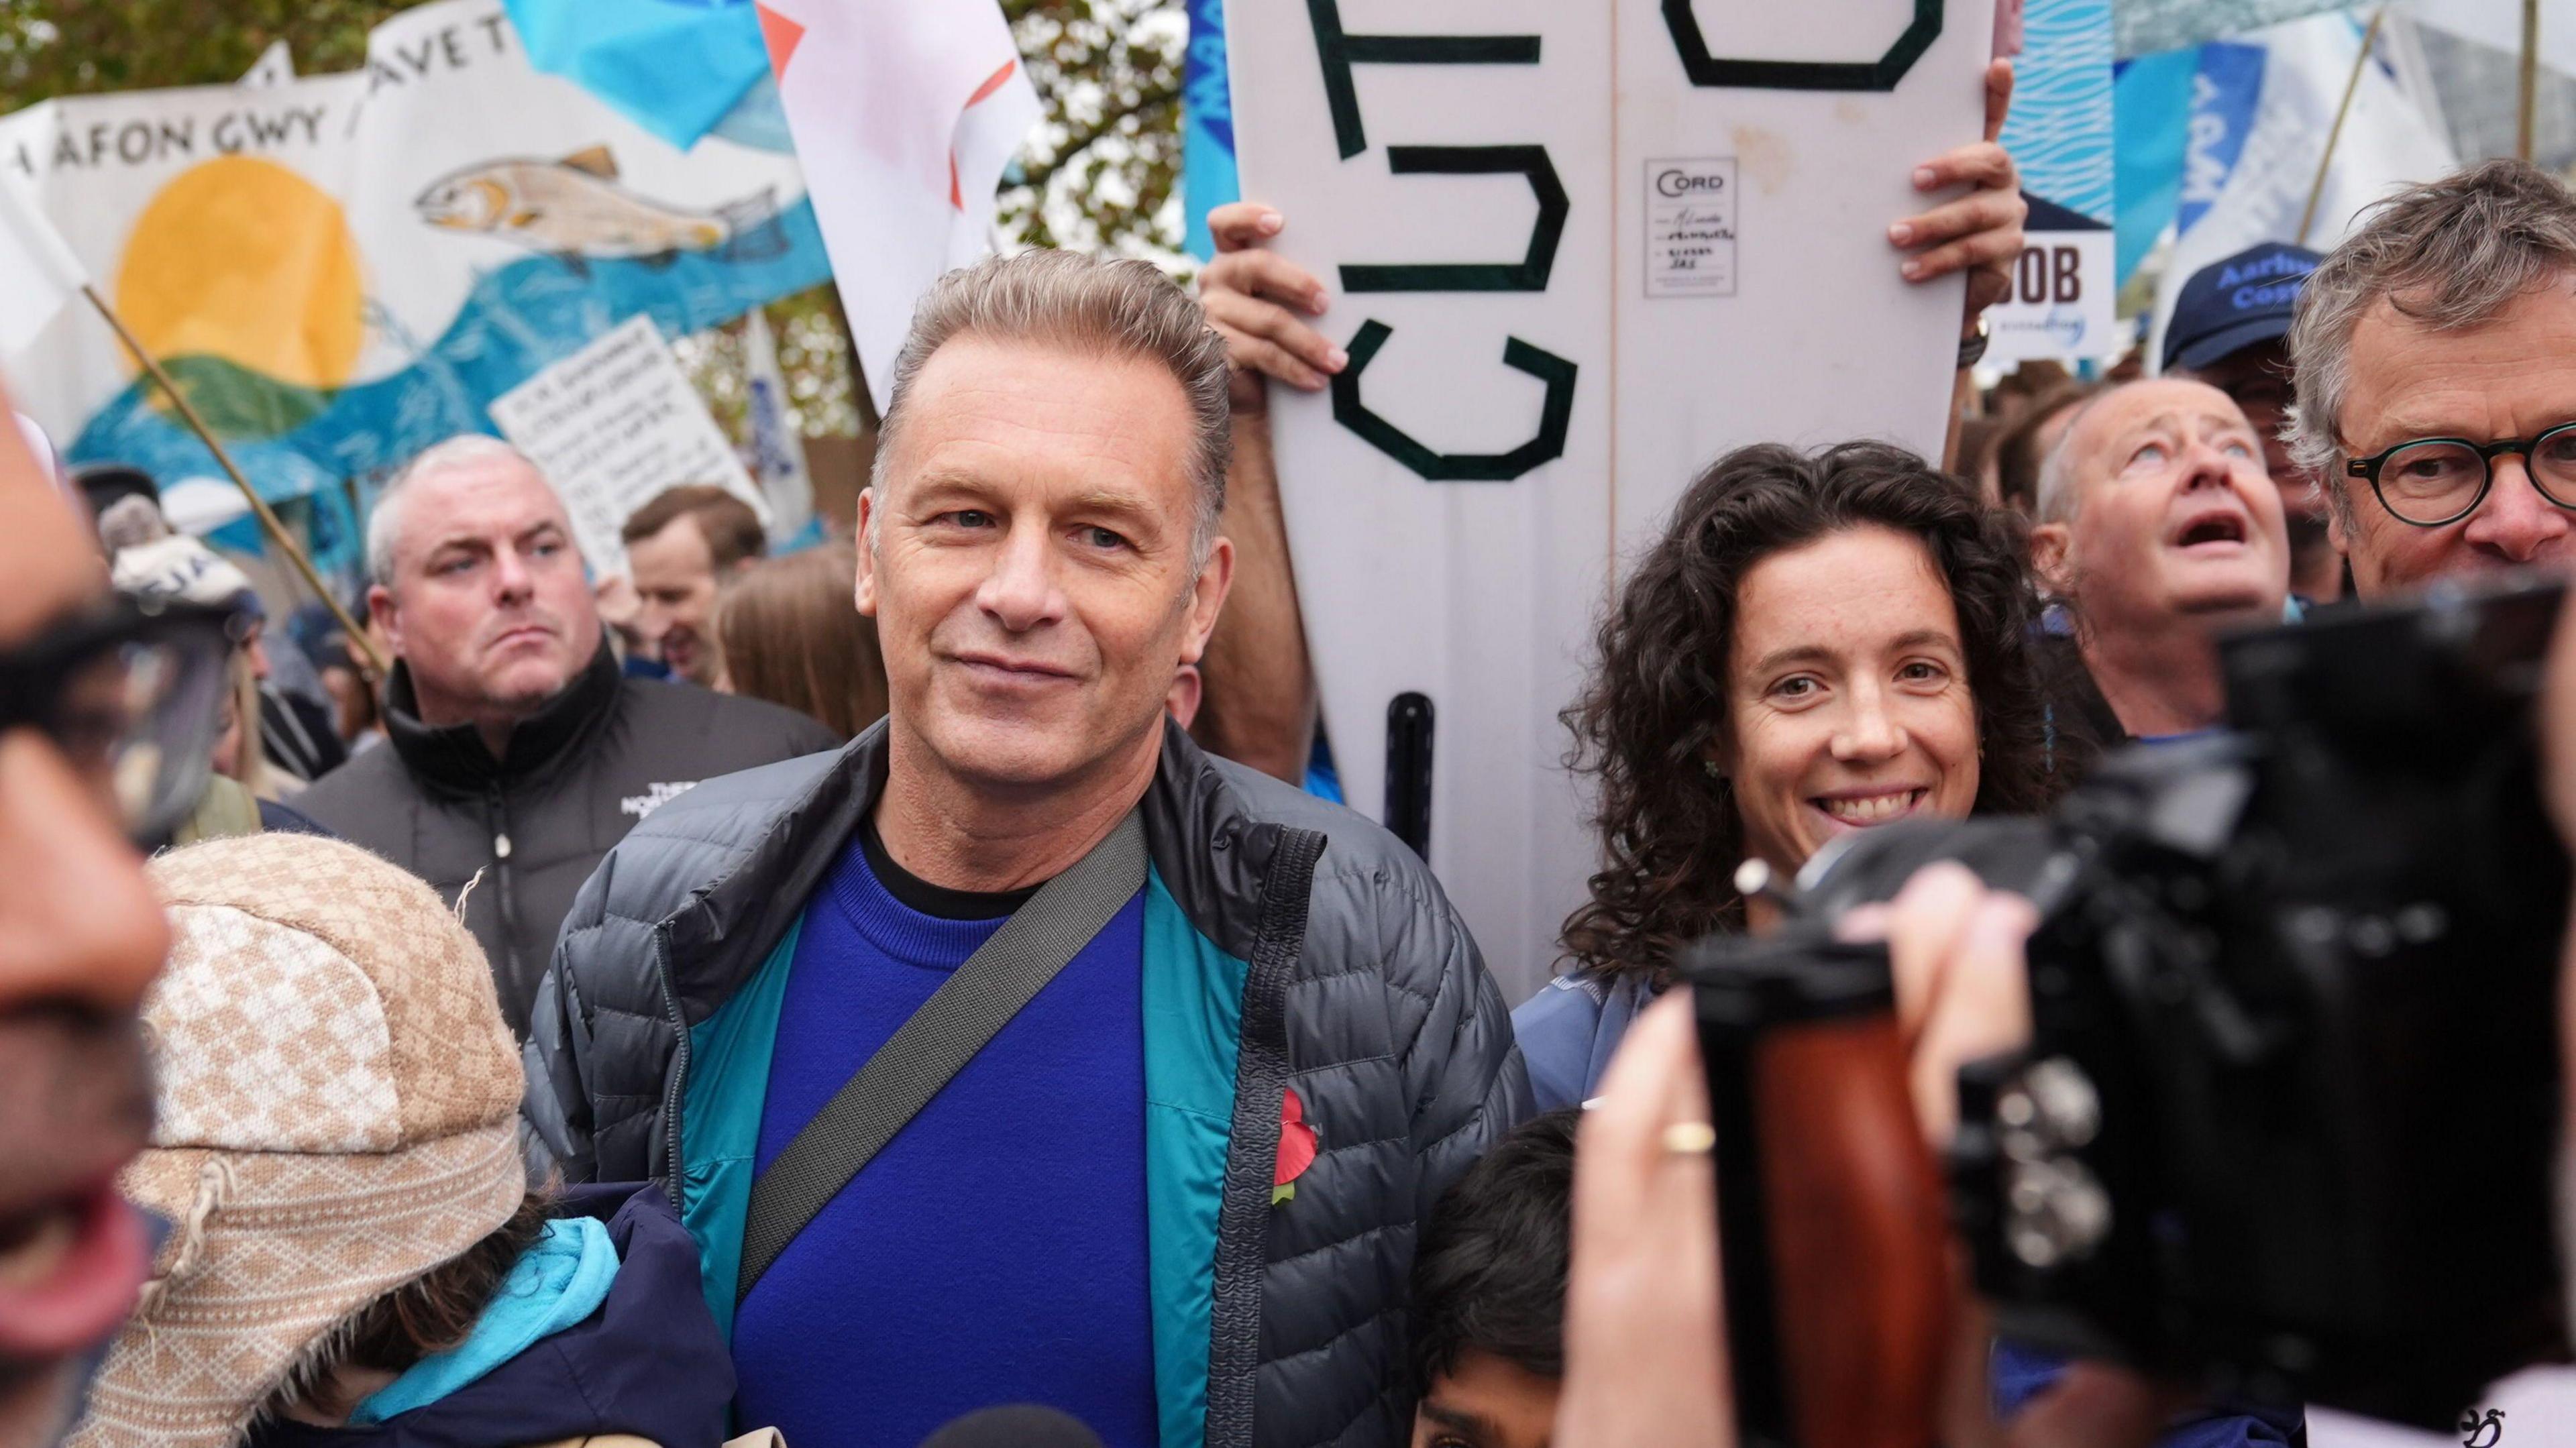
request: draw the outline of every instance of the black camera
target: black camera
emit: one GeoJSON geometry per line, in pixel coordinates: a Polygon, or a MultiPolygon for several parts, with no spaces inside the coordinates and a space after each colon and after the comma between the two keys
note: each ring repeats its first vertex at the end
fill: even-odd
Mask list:
{"type": "MultiPolygon", "coordinates": [[[[1831,922],[1856,905],[1890,899],[1923,864],[1949,858],[2034,901],[2042,920],[2027,952],[2034,1033],[2027,1051],[1964,1070],[1949,1181],[1952,1218],[2002,1335],[2043,1349],[2120,1360],[2223,1399],[2262,1404],[2317,1403],[2426,1427],[2446,1426],[2495,1377],[2566,1351],[2552,1189],[2560,1122],[2558,978],[2569,919],[2569,862],[2545,811],[2533,705],[2564,588],[2527,580],[2238,636],[2221,645],[2232,728],[2183,742],[2137,745],[2109,758],[2047,819],[1894,826],[1845,836],[1801,872],[1792,924],[1768,941],[1708,941],[1689,956],[1718,1124],[1758,1135],[1719,1152],[1731,1324],[1738,1339],[1792,1317],[1778,1247],[1791,1225],[1759,1181],[1778,1153],[1757,1140],[1780,1112],[1746,1062],[1787,1034],[1885,1007],[1883,951],[1831,943],[1831,922]],[[1749,1287],[1734,1280],[1748,1252],[1765,1258],[1749,1287]],[[1725,1198],[1756,1197],[1747,1219],[1725,1198]]],[[[1795,1363],[1738,1348],[1738,1369],[1775,1408],[1753,1437],[1813,1441],[1781,1407],[1799,1396],[1795,1363]]]]}

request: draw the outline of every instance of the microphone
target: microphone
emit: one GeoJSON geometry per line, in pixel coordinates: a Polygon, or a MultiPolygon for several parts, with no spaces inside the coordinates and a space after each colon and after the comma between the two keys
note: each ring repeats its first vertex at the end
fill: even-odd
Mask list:
{"type": "Polygon", "coordinates": [[[950,1422],[925,1440],[920,1448],[1103,1448],[1101,1439],[1077,1419],[1058,1410],[1037,1405],[1017,1404],[982,1409],[950,1422]]]}

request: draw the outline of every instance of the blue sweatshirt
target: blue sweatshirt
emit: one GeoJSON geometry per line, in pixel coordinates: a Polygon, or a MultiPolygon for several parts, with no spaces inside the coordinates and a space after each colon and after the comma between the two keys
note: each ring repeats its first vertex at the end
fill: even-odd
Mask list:
{"type": "MultiPolygon", "coordinates": [[[[781,1430],[789,1444],[913,1448],[942,1425],[976,1408],[1005,1403],[1042,1403],[1079,1417],[1112,1448],[1156,1443],[1145,1202],[1141,892],[827,1206],[762,1277],[737,1314],[732,1350],[741,1385],[736,1423],[781,1430]]],[[[897,1028],[1031,895],[966,896],[915,880],[883,855],[871,824],[847,847],[809,903],[787,982],[756,1155],[766,1166],[897,1028]]]]}

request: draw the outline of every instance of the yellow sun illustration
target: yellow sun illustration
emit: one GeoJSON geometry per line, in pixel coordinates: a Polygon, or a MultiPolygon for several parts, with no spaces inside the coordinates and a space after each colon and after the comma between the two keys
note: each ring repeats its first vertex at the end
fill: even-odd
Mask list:
{"type": "Polygon", "coordinates": [[[348,383],[364,341],[362,282],[356,246],[339,203],[299,174],[273,162],[233,155],[195,166],[165,186],[144,210],[129,236],[116,279],[116,306],[144,344],[162,358],[213,357],[291,386],[329,390],[348,383]]]}

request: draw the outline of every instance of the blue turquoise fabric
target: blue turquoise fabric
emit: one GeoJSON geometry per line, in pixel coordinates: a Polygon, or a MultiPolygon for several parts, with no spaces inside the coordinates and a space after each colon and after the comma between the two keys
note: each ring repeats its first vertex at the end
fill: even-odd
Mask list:
{"type": "Polygon", "coordinates": [[[801,915],[739,995],[691,1032],[690,1071],[683,1097],[679,1154],[682,1222],[700,1248],[702,1291],[722,1337],[731,1342],[743,1235],[762,1113],[784,999],[804,921],[801,915]]]}
{"type": "Polygon", "coordinates": [[[753,3],[741,0],[503,0],[534,68],[569,78],[659,138],[684,152],[717,126],[771,70],[753,3]]]}
{"type": "Polygon", "coordinates": [[[1222,952],[1194,929],[1160,875],[1152,875],[1146,891],[1142,994],[1145,1046],[1146,1202],[1150,1234],[1155,1374],[1162,1448],[1194,1448],[1203,1440],[1214,1299],[1213,1267],[1232,1126],[1247,963],[1222,952]]]}
{"type": "Polygon", "coordinates": [[[606,1223],[590,1216],[552,1220],[511,1271],[463,1344],[423,1359],[383,1389],[361,1401],[348,1420],[353,1427],[373,1427],[393,1416],[432,1404],[470,1386],[540,1341],[588,1319],[606,1301],[621,1264],[606,1223]]]}

